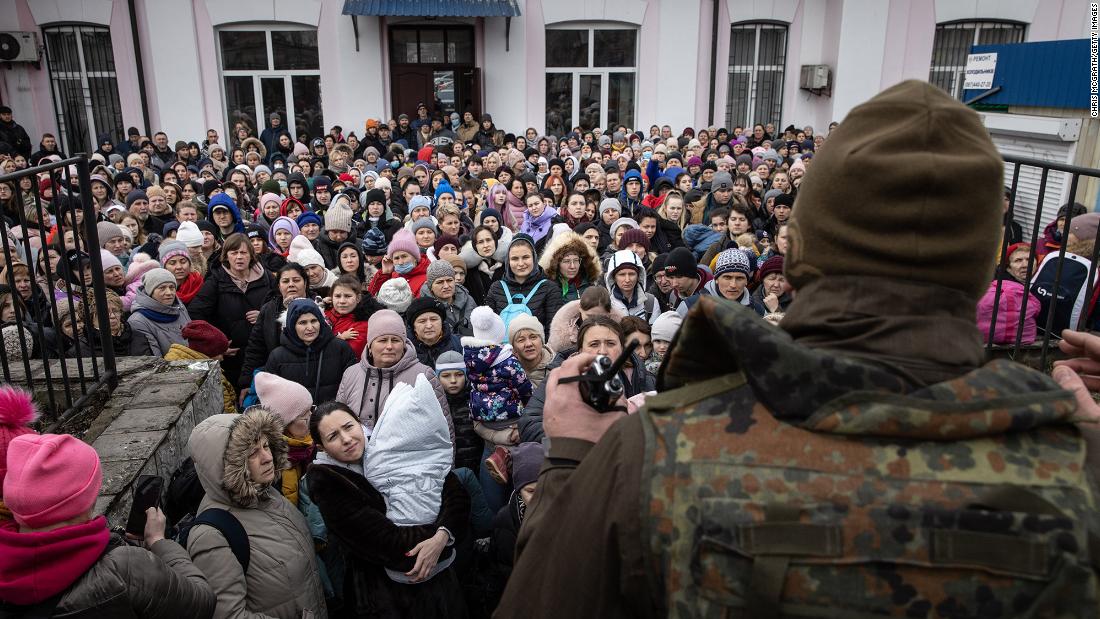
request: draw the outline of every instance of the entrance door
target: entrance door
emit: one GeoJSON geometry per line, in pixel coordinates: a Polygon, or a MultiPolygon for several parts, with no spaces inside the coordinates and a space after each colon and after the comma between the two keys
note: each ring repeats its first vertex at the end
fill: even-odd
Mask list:
{"type": "Polygon", "coordinates": [[[438,113],[447,117],[453,112],[460,114],[469,110],[478,118],[481,109],[480,72],[473,64],[473,28],[468,26],[416,27],[395,26],[390,28],[391,62],[391,99],[394,116],[404,113],[415,119],[416,106],[422,102],[428,107],[430,114],[438,113]]]}

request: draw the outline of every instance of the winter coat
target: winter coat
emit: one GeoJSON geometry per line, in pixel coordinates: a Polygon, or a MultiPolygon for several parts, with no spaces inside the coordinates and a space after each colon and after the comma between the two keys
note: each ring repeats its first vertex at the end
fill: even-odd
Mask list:
{"type": "Polygon", "coordinates": [[[532,384],[532,388],[536,389],[545,382],[550,370],[549,367],[554,358],[554,353],[549,347],[544,345],[542,349],[542,356],[536,367],[530,370],[524,369],[527,375],[532,384]]]}
{"type": "Polygon", "coordinates": [[[304,386],[313,397],[314,405],[334,399],[345,370],[357,360],[349,344],[335,336],[326,321],[321,320],[320,332],[315,340],[308,345],[298,337],[293,326],[297,319],[298,315],[288,315],[280,338],[281,345],[271,352],[264,366],[264,370],[304,386]]]}
{"type": "Polygon", "coordinates": [[[414,343],[406,338],[404,355],[392,367],[383,369],[372,365],[368,347],[361,356],[359,362],[349,367],[344,371],[335,400],[345,404],[353,411],[368,428],[373,427],[394,384],[403,383],[414,385],[417,375],[425,374],[433,385],[443,411],[451,428],[451,438],[454,438],[453,424],[447,404],[446,395],[433,370],[420,362],[417,358],[414,343]]]}
{"type": "Polygon", "coordinates": [[[470,384],[468,379],[463,389],[457,395],[446,394],[451,415],[455,428],[455,468],[466,468],[476,472],[480,467],[483,448],[483,442],[479,435],[474,431],[473,420],[470,413],[470,384]]]}
{"type": "Polygon", "coordinates": [[[564,303],[578,299],[587,288],[599,281],[602,275],[602,268],[599,257],[580,235],[570,232],[556,235],[546,246],[545,250],[540,255],[539,264],[546,276],[561,291],[564,303]],[[567,280],[562,277],[559,271],[560,262],[568,252],[577,254],[581,260],[581,268],[575,280],[567,280]]]}
{"type": "Polygon", "coordinates": [[[691,224],[684,229],[683,238],[685,247],[692,250],[693,254],[698,261],[715,242],[722,240],[722,233],[712,230],[707,225],[699,224],[691,224]]]}
{"type": "Polygon", "coordinates": [[[369,285],[369,293],[373,296],[377,296],[380,289],[385,282],[391,279],[402,278],[406,279],[415,298],[419,297],[419,293],[426,281],[426,274],[430,261],[428,257],[422,254],[418,262],[410,272],[406,274],[401,274],[394,270],[390,273],[386,274],[380,269],[371,279],[369,285]]]}
{"type": "Polygon", "coordinates": [[[158,261],[151,258],[147,255],[139,252],[135,254],[127,270],[126,277],[126,293],[121,296],[124,311],[131,312],[133,301],[136,297],[141,286],[143,275],[152,269],[161,267],[158,261]]]}
{"type": "Polygon", "coordinates": [[[331,308],[324,313],[332,328],[334,334],[339,334],[352,329],[357,330],[357,337],[347,341],[357,360],[361,357],[366,347],[368,340],[368,322],[371,315],[383,307],[371,295],[362,295],[359,303],[350,314],[340,314],[331,308]]]}
{"type": "Polygon", "coordinates": [[[503,279],[492,284],[489,289],[485,304],[499,314],[513,299],[517,302],[531,293],[539,282],[543,282],[527,304],[531,313],[544,327],[544,335],[548,335],[550,322],[564,304],[564,299],[554,282],[547,280],[541,269],[536,266],[523,283],[516,282],[509,269],[503,279]],[[509,291],[506,295],[504,288],[506,284],[509,291]]]}
{"type": "Polygon", "coordinates": [[[246,346],[239,354],[244,356],[238,388],[242,389],[249,388],[255,371],[264,367],[270,353],[281,345],[281,333],[282,325],[278,322],[279,317],[286,308],[283,300],[276,288],[261,307],[256,323],[252,325],[246,346]]]}
{"type": "MultiPolygon", "coordinates": [[[[165,361],[174,361],[209,360],[209,357],[197,352],[192,349],[180,344],[172,344],[164,356],[165,361]]],[[[236,401],[237,402],[235,389],[222,374],[222,380],[223,401],[223,413],[237,413],[236,401]]]]}
{"type": "Polygon", "coordinates": [[[217,595],[216,618],[264,616],[297,619],[307,610],[317,617],[325,617],[327,613],[314,554],[314,547],[305,518],[278,491],[280,476],[276,474],[273,483],[264,485],[249,481],[247,467],[249,453],[258,437],[267,437],[277,473],[287,466],[287,446],[281,435],[281,421],[273,414],[262,409],[240,415],[215,415],[200,423],[191,433],[188,445],[200,483],[206,492],[197,513],[216,508],[227,510],[240,522],[248,537],[251,561],[247,572],[243,571],[221,532],[207,525],[197,525],[190,530],[187,548],[195,564],[206,576],[217,595]]]}
{"type": "MultiPolygon", "coordinates": [[[[567,302],[556,314],[551,322],[549,335],[546,340],[546,344],[555,354],[576,347],[578,330],[581,321],[580,314],[580,300],[567,302]]],[[[617,322],[624,318],[625,314],[613,307],[609,315],[617,322]]]]}
{"type": "MultiPolygon", "coordinates": [[[[764,302],[764,297],[767,296],[763,285],[759,285],[752,295],[753,300],[760,304],[760,306],[764,308],[765,313],[769,313],[770,311],[764,302]]],[[[793,300],[793,296],[788,292],[784,292],[779,298],[779,305],[778,312],[785,312],[787,308],[793,300]]]]}
{"type": "Polygon", "coordinates": [[[113,619],[119,617],[188,619],[194,617],[208,618],[214,614],[215,596],[206,579],[180,545],[168,538],[156,542],[148,550],[127,544],[108,532],[106,518],[99,516],[89,521],[42,532],[19,532],[14,528],[0,527],[0,600],[0,616],[20,617],[36,604],[50,605],[53,612],[44,616],[113,619]],[[60,598],[54,608],[47,600],[59,594],[60,598]]]}
{"type": "MultiPolygon", "coordinates": [[[[339,263],[338,256],[339,248],[347,241],[342,241],[338,242],[331,240],[323,229],[316,242],[317,250],[324,262],[325,268],[330,269],[337,268],[339,263]]],[[[349,238],[352,238],[349,234],[349,238]]]]}
{"type": "Polygon", "coordinates": [[[343,599],[343,607],[333,613],[333,617],[397,619],[465,617],[465,601],[451,568],[422,583],[409,585],[396,583],[385,573],[384,567],[405,573],[413,568],[415,558],[406,554],[417,544],[433,536],[443,526],[459,541],[467,536],[470,514],[470,499],[461,482],[453,473],[445,477],[439,514],[433,523],[424,525],[398,526],[387,518],[384,497],[362,474],[336,463],[314,463],[304,480],[308,488],[310,501],[322,516],[330,545],[336,545],[343,560],[342,586],[336,594],[343,599]]]}
{"type": "MultiPolygon", "coordinates": [[[[231,348],[244,348],[247,344],[254,325],[245,316],[248,311],[259,310],[275,286],[269,273],[265,271],[248,283],[246,291],[242,292],[223,265],[213,269],[189,307],[189,314],[193,320],[205,320],[217,328],[229,338],[231,348]]],[[[223,363],[223,370],[227,379],[238,385],[244,356],[241,351],[237,354],[226,358],[223,363]]]]}
{"type": "MultiPolygon", "coordinates": [[[[456,283],[453,300],[449,303],[441,301],[446,310],[447,317],[445,322],[450,326],[451,332],[459,336],[472,335],[472,327],[470,323],[470,317],[473,310],[477,305],[465,286],[456,283]]],[[[435,298],[426,282],[420,291],[420,295],[435,298]]]]}
{"type": "Polygon", "coordinates": [[[177,298],[172,306],[167,306],[151,298],[143,289],[137,295],[132,305],[132,313],[127,320],[133,332],[130,353],[136,356],[144,355],[163,356],[173,344],[187,345],[186,341],[180,332],[191,320],[186,307],[177,298]]]}
{"type": "Polygon", "coordinates": [[[471,337],[463,337],[462,342],[464,359],[467,371],[467,381],[471,389],[470,404],[470,415],[476,421],[490,425],[495,429],[499,429],[517,420],[531,396],[533,387],[524,370],[509,348],[498,345],[492,342],[471,337]]]}
{"type": "MultiPolygon", "coordinates": [[[[1000,279],[1001,290],[999,301],[996,305],[997,309],[996,325],[992,340],[993,344],[1014,344],[1019,323],[1021,311],[1025,311],[1021,340],[1021,344],[1030,344],[1035,341],[1037,329],[1037,317],[1041,308],[1041,302],[1036,296],[1027,291],[1023,285],[1010,276],[1005,276],[1000,279]],[[1030,297],[1024,310],[1025,294],[1030,297]]],[[[977,304],[977,325],[982,334],[983,344],[990,341],[991,324],[999,280],[994,279],[977,304]]]]}
{"type": "Polygon", "coordinates": [[[478,255],[472,245],[472,241],[466,241],[460,251],[460,255],[467,265],[467,273],[464,285],[469,291],[477,305],[484,305],[490,287],[492,283],[502,278],[506,269],[507,255],[507,249],[513,234],[508,228],[501,228],[501,235],[497,242],[496,249],[491,260],[487,260],[478,255]]]}

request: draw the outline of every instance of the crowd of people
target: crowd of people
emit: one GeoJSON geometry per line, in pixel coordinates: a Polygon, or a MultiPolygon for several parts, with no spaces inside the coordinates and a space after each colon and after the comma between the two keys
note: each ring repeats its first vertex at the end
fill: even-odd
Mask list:
{"type": "MultiPolygon", "coordinates": [[[[796,295],[785,279],[789,223],[802,182],[833,131],[771,126],[636,131],[622,126],[557,136],[499,131],[490,115],[434,119],[421,107],[413,119],[368,120],[362,137],[335,126],[328,135],[292,137],[274,114],[259,137],[244,127],[224,144],[214,129],[203,140],[170,142],[162,131],[148,138],[132,127],[121,145],[104,136],[91,158],[90,196],[80,196],[77,176],[28,175],[0,187],[9,253],[1,258],[0,317],[7,360],[101,350],[109,342],[115,354],[221,361],[224,412],[196,426],[187,446],[205,496],[195,514],[224,509],[240,523],[252,548],[250,564],[241,564],[228,534],[211,524],[196,525],[183,547],[164,537],[162,517],[152,509],[144,544],[162,563],[107,538],[101,519],[90,519],[91,503],[59,498],[66,508],[35,503],[24,491],[38,480],[30,472],[4,484],[0,553],[32,543],[62,553],[69,543],[85,548],[81,564],[51,575],[49,587],[18,588],[41,574],[11,574],[0,557],[0,601],[17,606],[51,604],[74,612],[108,602],[88,592],[121,570],[142,571],[146,585],[138,616],[235,616],[480,617],[492,613],[512,569],[516,538],[545,456],[543,420],[548,373],[579,351],[618,358],[633,341],[638,344],[619,374],[632,410],[657,389],[655,377],[685,316],[704,296],[727,300],[775,326],[796,295]],[[109,321],[101,323],[91,295],[93,251],[102,265],[109,321]],[[75,227],[94,215],[97,247],[75,227]]],[[[66,472],[96,468],[78,492],[94,499],[101,481],[97,462],[74,440],[47,436],[13,441],[7,457],[63,458],[66,472]]],[[[1019,314],[1034,250],[1014,238],[1001,279],[1020,288],[997,286],[999,341],[1019,314]]],[[[0,144],[0,169],[7,173],[65,157],[48,133],[32,156],[24,144],[0,144]]],[[[1074,229],[1078,238],[1095,237],[1097,223],[1074,229]]],[[[1050,230],[1041,255],[1061,246],[1050,230]]],[[[25,415],[8,425],[25,428],[25,415]]]]}

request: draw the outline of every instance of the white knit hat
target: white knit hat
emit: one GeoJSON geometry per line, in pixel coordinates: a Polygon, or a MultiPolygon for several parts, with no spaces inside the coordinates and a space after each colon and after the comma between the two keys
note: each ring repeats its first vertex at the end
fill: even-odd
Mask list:
{"type": "Polygon", "coordinates": [[[299,262],[299,253],[304,250],[312,250],[314,248],[309,239],[303,235],[297,235],[292,240],[288,251],[287,262],[299,262]]]}
{"type": "Polygon", "coordinates": [[[408,281],[402,277],[398,277],[389,280],[382,284],[376,297],[377,300],[388,308],[399,313],[403,313],[413,301],[413,295],[408,281]]]}
{"type": "Polygon", "coordinates": [[[504,343],[505,335],[505,326],[501,318],[490,308],[486,306],[478,306],[471,313],[470,320],[473,330],[473,335],[476,339],[489,341],[499,345],[504,343]]]}
{"type": "Polygon", "coordinates": [[[296,262],[303,267],[307,267],[313,265],[324,267],[325,265],[322,256],[315,249],[309,248],[311,249],[304,249],[298,252],[296,262]]]}
{"type": "Polygon", "coordinates": [[[531,330],[543,337],[545,331],[543,326],[538,319],[531,315],[521,314],[513,317],[508,326],[508,339],[510,344],[513,341],[518,333],[523,330],[531,330]]]}
{"type": "Polygon", "coordinates": [[[671,342],[680,327],[682,323],[682,316],[676,311],[671,310],[660,314],[651,327],[651,339],[671,342]]]}
{"type": "Polygon", "coordinates": [[[186,221],[181,223],[177,231],[176,240],[185,244],[188,248],[201,247],[204,241],[204,236],[195,223],[190,221],[186,221]]]}

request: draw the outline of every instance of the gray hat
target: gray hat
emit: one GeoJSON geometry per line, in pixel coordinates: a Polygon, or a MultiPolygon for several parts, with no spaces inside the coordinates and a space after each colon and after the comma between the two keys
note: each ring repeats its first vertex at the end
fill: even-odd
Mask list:
{"type": "Polygon", "coordinates": [[[728,172],[720,171],[714,175],[711,184],[711,191],[713,192],[721,190],[733,190],[733,181],[731,176],[728,172]]]}
{"type": "Polygon", "coordinates": [[[176,279],[170,272],[163,268],[153,268],[145,273],[142,277],[142,281],[141,288],[149,295],[160,286],[169,283],[175,285],[176,279]]]}
{"type": "Polygon", "coordinates": [[[621,215],[622,209],[622,204],[615,198],[606,198],[599,204],[599,214],[601,218],[606,210],[617,210],[621,215]]]}
{"type": "Polygon", "coordinates": [[[430,217],[421,217],[410,224],[410,231],[415,235],[418,230],[424,228],[428,228],[438,235],[438,230],[430,217]]]}
{"type": "Polygon", "coordinates": [[[437,279],[445,277],[455,277],[455,272],[454,267],[446,260],[441,259],[432,262],[426,271],[426,284],[429,290],[437,279]]]}

